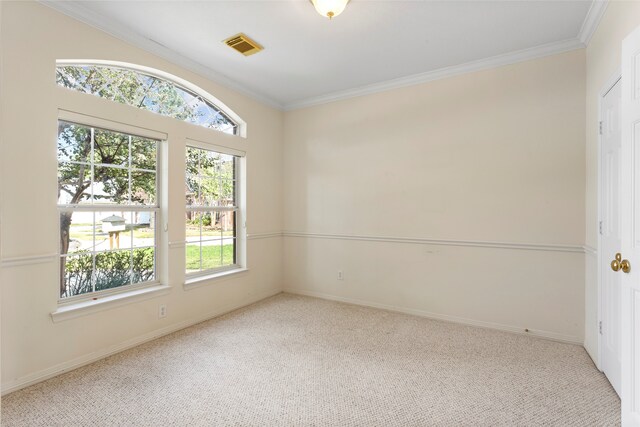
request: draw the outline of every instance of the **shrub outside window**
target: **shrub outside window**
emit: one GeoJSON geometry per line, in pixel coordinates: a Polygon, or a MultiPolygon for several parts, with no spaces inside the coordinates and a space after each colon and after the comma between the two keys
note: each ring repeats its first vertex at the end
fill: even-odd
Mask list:
{"type": "Polygon", "coordinates": [[[195,275],[237,268],[245,264],[244,228],[236,229],[244,216],[239,206],[238,177],[244,162],[244,152],[226,147],[237,141],[229,135],[246,138],[246,124],[237,115],[209,93],[187,81],[159,70],[132,64],[98,60],[60,60],[56,64],[56,82],[60,88],[57,148],[59,238],[60,242],[59,303],[73,307],[76,303],[122,293],[124,297],[139,295],[138,291],[148,287],[151,292],[171,268],[160,261],[174,249],[186,247],[187,274],[195,275]],[[160,155],[161,149],[170,152],[176,144],[185,150],[185,137],[187,160],[186,189],[187,206],[185,219],[186,242],[168,242],[170,222],[182,219],[162,216],[160,207],[168,208],[168,201],[181,196],[167,193],[177,182],[164,182],[158,178],[162,171],[168,171],[165,180],[182,180],[170,171],[180,167],[183,159],[160,155]],[[70,91],[97,97],[114,102],[94,101],[70,91]],[[164,116],[160,118],[146,113],[136,114],[133,107],[164,116]],[[209,133],[190,124],[216,131],[209,133]],[[158,200],[162,194],[168,200],[158,200]]]}

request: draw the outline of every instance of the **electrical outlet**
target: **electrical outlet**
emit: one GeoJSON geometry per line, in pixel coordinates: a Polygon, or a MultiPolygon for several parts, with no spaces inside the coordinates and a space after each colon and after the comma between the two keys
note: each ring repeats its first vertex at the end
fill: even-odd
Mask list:
{"type": "Polygon", "coordinates": [[[159,305],[158,316],[159,318],[163,318],[166,317],[167,313],[167,309],[166,305],[162,304],[163,305],[159,305]]]}
{"type": "Polygon", "coordinates": [[[338,281],[339,280],[344,280],[343,271],[341,270],[339,270],[337,274],[338,281]]]}

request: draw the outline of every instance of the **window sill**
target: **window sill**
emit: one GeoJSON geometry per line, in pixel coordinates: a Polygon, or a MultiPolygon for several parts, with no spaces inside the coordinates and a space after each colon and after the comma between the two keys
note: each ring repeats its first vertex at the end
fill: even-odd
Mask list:
{"type": "Polygon", "coordinates": [[[59,306],[57,310],[51,313],[51,317],[54,323],[79,317],[105,310],[156,297],[170,293],[171,287],[166,285],[157,285],[148,287],[106,296],[95,300],[84,301],[67,305],[59,306]]]}
{"type": "Polygon", "coordinates": [[[247,268],[238,268],[234,269],[200,276],[195,276],[187,278],[183,286],[184,290],[189,290],[197,288],[208,285],[212,281],[221,281],[225,279],[233,278],[234,275],[245,273],[250,270],[247,268]]]}

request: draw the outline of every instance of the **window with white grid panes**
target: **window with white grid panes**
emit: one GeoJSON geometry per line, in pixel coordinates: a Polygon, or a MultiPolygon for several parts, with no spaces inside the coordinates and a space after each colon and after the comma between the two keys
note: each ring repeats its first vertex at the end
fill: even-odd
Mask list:
{"type": "Polygon", "coordinates": [[[186,273],[191,276],[238,268],[238,252],[237,225],[239,210],[237,199],[237,181],[239,160],[237,156],[199,147],[187,146],[185,161],[185,188],[186,206],[185,223],[186,245],[186,273]]]}
{"type": "Polygon", "coordinates": [[[65,121],[58,121],[58,208],[60,220],[60,298],[65,300],[80,297],[107,293],[119,288],[156,282],[156,225],[159,219],[158,188],[158,168],[159,140],[65,121]]]}
{"type": "Polygon", "coordinates": [[[77,91],[94,95],[138,108],[174,118],[225,133],[234,135],[238,134],[238,125],[226,114],[219,108],[203,97],[173,82],[135,70],[118,67],[86,64],[59,64],[56,68],[56,81],[60,86],[77,91]]]}

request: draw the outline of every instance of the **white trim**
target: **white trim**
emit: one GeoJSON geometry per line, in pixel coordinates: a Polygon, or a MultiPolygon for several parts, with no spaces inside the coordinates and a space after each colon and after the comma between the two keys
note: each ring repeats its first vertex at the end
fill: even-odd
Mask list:
{"type": "Polygon", "coordinates": [[[602,136],[599,131],[600,122],[603,122],[602,109],[602,105],[604,98],[610,91],[622,78],[622,70],[620,66],[606,81],[600,91],[598,98],[598,111],[596,129],[597,137],[597,220],[595,225],[597,234],[596,263],[597,308],[596,319],[597,346],[596,350],[598,359],[594,362],[598,370],[602,371],[603,349],[602,335],[599,331],[599,325],[602,320],[603,310],[603,299],[602,294],[603,290],[602,279],[603,272],[602,267],[605,263],[605,256],[600,249],[602,246],[602,236],[599,230],[599,224],[602,219],[602,213],[603,203],[602,196],[603,192],[602,173],[603,168],[602,163],[602,136]]]}
{"type": "Polygon", "coordinates": [[[186,147],[190,147],[200,149],[212,151],[216,151],[222,154],[230,155],[238,157],[246,157],[246,151],[240,150],[232,147],[214,144],[210,142],[201,141],[195,138],[187,137],[185,140],[186,147]]]}
{"type": "Polygon", "coordinates": [[[186,207],[186,211],[197,212],[237,212],[240,208],[237,206],[201,206],[191,205],[186,207]]]}
{"type": "Polygon", "coordinates": [[[70,17],[100,30],[134,46],[158,56],[170,62],[228,88],[241,93],[267,105],[280,109],[282,105],[259,93],[248,89],[244,86],[234,81],[228,77],[178,53],[155,41],[139,34],[127,27],[113,20],[107,20],[101,15],[94,12],[79,2],[74,2],[50,0],[37,0],[42,4],[70,17]]]}
{"type": "MultiPolygon", "coordinates": [[[[149,171],[155,174],[156,198],[156,205],[143,205],[139,207],[132,205],[94,203],[87,205],[57,204],[58,211],[74,212],[79,211],[108,212],[114,209],[131,212],[139,211],[154,212],[157,222],[162,223],[162,196],[161,185],[164,170],[159,166],[164,164],[162,157],[162,146],[167,143],[168,134],[141,127],[59,108],[58,113],[58,121],[67,121],[71,123],[79,123],[94,128],[101,128],[111,132],[123,132],[130,135],[140,136],[157,140],[156,155],[156,169],[149,171]]],[[[126,285],[127,290],[123,288],[114,288],[77,295],[58,300],[59,309],[50,314],[54,322],[76,317],[95,311],[104,304],[127,300],[133,297],[141,298],[140,295],[148,294],[157,289],[160,282],[156,280],[126,285]]],[[[156,262],[154,264],[155,277],[159,276],[165,267],[158,264],[157,259],[162,256],[164,249],[156,235],[153,245],[136,248],[141,249],[153,248],[156,262]]],[[[104,252],[95,248],[90,251],[92,256],[104,252]]],[[[92,130],[91,135],[92,141],[91,150],[94,150],[94,134],[92,130]]],[[[124,166],[121,170],[130,171],[131,167],[124,166]]],[[[90,164],[93,172],[94,163],[92,158],[90,164]]],[[[135,252],[136,247],[131,247],[128,251],[135,252]]],[[[129,158],[133,154],[129,148],[129,158]]],[[[154,234],[158,233],[158,227],[156,227],[154,234]]],[[[68,253],[59,255],[72,255],[68,253]]]]}
{"type": "Polygon", "coordinates": [[[341,302],[355,305],[369,307],[418,316],[432,319],[502,331],[531,336],[577,345],[584,345],[581,338],[574,336],[566,335],[548,331],[529,329],[526,333],[525,328],[495,323],[430,312],[422,310],[395,306],[357,299],[343,297],[307,290],[286,288],[283,292],[341,302]]]}
{"type": "MultiPolygon", "coordinates": [[[[235,241],[235,268],[246,268],[247,264],[246,237],[246,217],[247,213],[246,204],[246,170],[246,152],[200,141],[190,138],[185,139],[186,148],[192,147],[197,149],[221,154],[234,156],[234,180],[235,206],[227,207],[205,206],[185,206],[185,212],[204,212],[208,211],[229,212],[235,212],[235,235],[233,238],[235,241]]],[[[189,175],[185,168],[185,177],[189,175]]],[[[204,239],[200,236],[199,242],[204,239]]],[[[213,273],[209,272],[204,275],[212,274],[213,273]]]]}
{"type": "Polygon", "coordinates": [[[435,245],[472,247],[494,248],[558,252],[585,253],[585,247],[580,245],[569,245],[547,244],[506,242],[484,241],[470,241],[446,239],[416,238],[380,236],[347,235],[293,232],[283,232],[284,237],[291,237],[346,240],[369,241],[395,243],[435,245]]]}
{"type": "Polygon", "coordinates": [[[236,135],[228,134],[191,123],[145,110],[96,96],[76,91],[58,85],[54,87],[58,104],[58,111],[66,111],[88,117],[93,117],[113,122],[148,130],[173,137],[190,137],[204,141],[209,141],[213,144],[235,147],[246,145],[246,139],[236,135]]]}
{"type": "MultiPolygon", "coordinates": [[[[58,307],[73,306],[87,302],[96,301],[119,294],[123,294],[122,298],[126,298],[132,292],[142,289],[153,288],[162,285],[159,280],[148,281],[128,284],[117,287],[100,290],[66,297],[58,297],[58,307]]],[[[100,253],[106,253],[109,251],[97,252],[100,253]]]]}
{"type": "Polygon", "coordinates": [[[125,292],[120,292],[98,298],[59,306],[56,311],[51,313],[51,317],[54,323],[79,317],[117,307],[168,294],[172,287],[165,285],[156,285],[133,290],[125,292]]]}
{"type": "Polygon", "coordinates": [[[92,59],[57,59],[55,65],[88,65],[103,66],[107,67],[111,66],[127,70],[132,70],[156,77],[163,81],[167,81],[185,89],[197,95],[212,104],[236,123],[238,131],[236,136],[246,138],[247,128],[246,122],[235,112],[215,96],[193,83],[167,72],[153,68],[137,64],[119,61],[92,59]]]}
{"type": "Polygon", "coordinates": [[[166,141],[168,137],[167,133],[158,132],[150,129],[116,121],[81,113],[79,113],[60,108],[58,111],[58,120],[109,130],[125,133],[141,137],[151,138],[160,141],[166,141]]]}
{"type": "MultiPolygon", "coordinates": [[[[454,246],[479,247],[543,251],[582,253],[596,255],[599,250],[590,246],[543,244],[494,242],[488,241],[470,241],[439,239],[397,237],[365,236],[293,232],[268,232],[264,233],[252,233],[247,235],[247,240],[255,240],[288,237],[317,238],[351,240],[384,242],[412,244],[424,244],[454,246]]],[[[51,262],[57,260],[58,254],[44,254],[40,255],[25,256],[2,259],[2,268],[51,262]]],[[[181,249],[185,247],[186,241],[174,241],[168,243],[169,249],[181,249]]]]}
{"type": "MultiPolygon", "coordinates": [[[[620,67],[609,77],[604,85],[599,94],[599,100],[601,104],[603,98],[610,92],[610,90],[622,79],[621,74],[622,72],[620,67]]],[[[601,105],[599,105],[598,120],[602,120],[601,111],[601,105]]]]}
{"type": "Polygon", "coordinates": [[[257,101],[278,109],[288,111],[403,87],[441,79],[453,76],[502,66],[583,48],[590,39],[606,9],[607,2],[596,0],[587,13],[579,33],[575,38],[551,43],[461,64],[365,86],[304,99],[284,104],[234,81],[230,78],[139,34],[127,27],[112,20],[106,20],[79,2],[71,2],[48,0],[39,0],[39,2],[66,15],[114,36],[118,39],[156,55],[219,84],[248,96],[257,101]]]}
{"type": "Polygon", "coordinates": [[[232,279],[235,275],[248,272],[250,269],[236,266],[233,268],[225,270],[192,276],[187,276],[183,287],[185,291],[205,286],[210,284],[213,282],[219,282],[228,279],[232,279]]]}
{"type": "MultiPolygon", "coordinates": [[[[151,205],[123,205],[100,203],[96,203],[92,204],[85,204],[79,205],[67,204],[61,204],[57,205],[59,211],[64,212],[90,212],[97,211],[95,212],[103,211],[110,212],[114,211],[123,212],[158,212],[161,208],[151,205]],[[113,209],[115,207],[118,209],[113,209]]],[[[113,166],[114,169],[126,170],[126,167],[113,166]]]]}
{"type": "Polygon", "coordinates": [[[551,43],[461,64],[381,82],[310,98],[285,104],[284,110],[289,111],[361,96],[424,83],[463,74],[490,69],[566,52],[577,49],[584,48],[584,44],[576,38],[551,43]]]}
{"type": "Polygon", "coordinates": [[[578,36],[578,40],[586,46],[588,45],[600,22],[608,6],[608,0],[594,0],[591,5],[579,32],[578,36]]]}
{"type": "Polygon", "coordinates": [[[280,293],[283,292],[280,290],[274,291],[270,291],[261,293],[247,301],[239,304],[233,304],[205,315],[183,321],[142,335],[71,360],[39,371],[25,376],[2,383],[2,389],[1,394],[4,395],[43,381],[61,374],[81,367],[142,344],[183,329],[255,303],[280,293]]]}
{"type": "MultiPolygon", "coordinates": [[[[274,238],[283,237],[283,232],[270,232],[268,233],[257,233],[247,234],[247,240],[252,240],[267,239],[274,238]]],[[[173,241],[168,244],[169,248],[172,249],[180,248],[184,248],[186,244],[186,241],[173,241]]],[[[212,208],[206,208],[210,210],[212,208]]]]}
{"type": "Polygon", "coordinates": [[[248,234],[247,239],[248,240],[268,239],[271,238],[283,237],[283,233],[281,232],[270,232],[265,233],[256,233],[248,234]]]}
{"type": "Polygon", "coordinates": [[[56,253],[52,253],[48,254],[44,254],[27,256],[22,256],[7,258],[3,258],[1,262],[2,268],[8,268],[26,265],[30,265],[53,262],[60,256],[56,253]]]}

